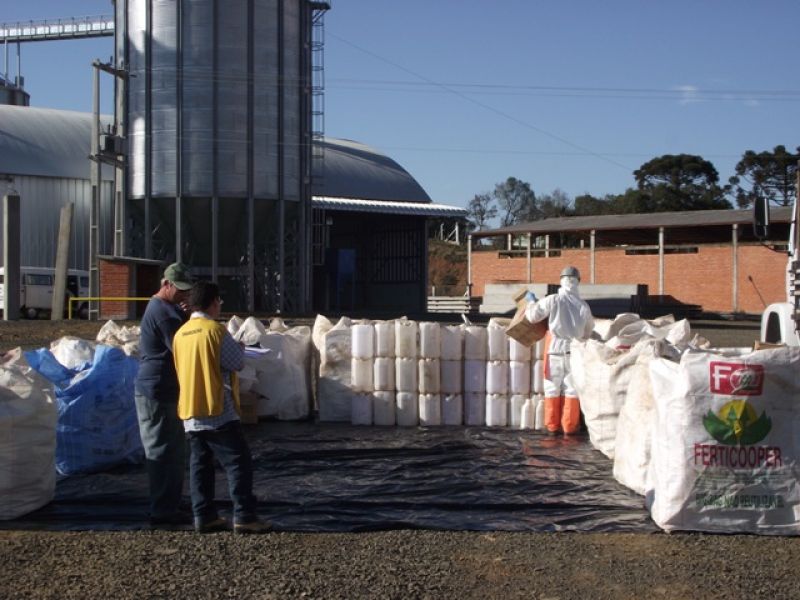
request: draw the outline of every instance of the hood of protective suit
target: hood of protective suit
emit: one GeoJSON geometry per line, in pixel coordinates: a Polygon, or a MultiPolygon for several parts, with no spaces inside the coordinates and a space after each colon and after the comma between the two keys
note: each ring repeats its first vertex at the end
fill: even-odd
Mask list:
{"type": "Polygon", "coordinates": [[[570,276],[565,276],[560,279],[561,288],[568,293],[579,295],[579,284],[580,282],[578,278],[570,276]]]}

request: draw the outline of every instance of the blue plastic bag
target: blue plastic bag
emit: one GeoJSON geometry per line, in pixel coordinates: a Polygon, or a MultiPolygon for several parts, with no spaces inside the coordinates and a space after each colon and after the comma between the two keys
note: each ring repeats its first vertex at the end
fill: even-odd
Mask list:
{"type": "Polygon", "coordinates": [[[95,472],[123,463],[140,463],[144,457],[139,431],[134,399],[134,385],[139,362],[117,348],[98,344],[95,351],[94,360],[88,368],[77,372],[60,365],[49,350],[43,349],[24,353],[31,367],[55,384],[58,413],[56,432],[56,469],[61,475],[95,472]]]}

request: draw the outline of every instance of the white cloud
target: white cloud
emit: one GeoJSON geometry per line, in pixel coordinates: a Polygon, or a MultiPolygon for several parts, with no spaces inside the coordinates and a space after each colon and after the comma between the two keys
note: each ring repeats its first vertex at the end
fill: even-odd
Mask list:
{"type": "Polygon", "coordinates": [[[699,93],[699,89],[695,86],[689,85],[684,85],[674,88],[681,93],[681,97],[678,104],[684,105],[699,102],[701,101],[698,97],[699,93]]]}

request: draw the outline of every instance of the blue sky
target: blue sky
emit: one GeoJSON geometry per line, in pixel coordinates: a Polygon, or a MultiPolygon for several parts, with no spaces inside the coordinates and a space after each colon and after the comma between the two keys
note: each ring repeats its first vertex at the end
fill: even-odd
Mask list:
{"type": "MultiPolygon", "coordinates": [[[[475,194],[488,191],[510,175],[529,182],[538,195],[560,188],[569,195],[619,193],[635,185],[632,172],[649,159],[663,154],[696,153],[713,162],[725,182],[744,151],[800,146],[800,83],[796,79],[800,3],[795,0],[674,0],[658,2],[643,0],[541,0],[334,0],[325,20],[326,134],[361,141],[391,156],[416,177],[435,202],[464,206],[475,194]]],[[[91,109],[91,59],[111,56],[111,38],[88,41],[48,42],[22,45],[22,70],[33,105],[87,111],[91,109]]],[[[110,0],[39,0],[35,2],[0,0],[0,21],[111,13],[110,0]]],[[[105,110],[111,110],[111,91],[103,90],[105,110]]],[[[12,76],[16,58],[11,54],[12,76]]]]}

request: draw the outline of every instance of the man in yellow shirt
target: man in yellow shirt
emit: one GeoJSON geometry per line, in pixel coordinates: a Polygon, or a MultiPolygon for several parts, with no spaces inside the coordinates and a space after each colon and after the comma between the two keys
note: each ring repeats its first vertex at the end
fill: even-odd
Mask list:
{"type": "Polygon", "coordinates": [[[195,531],[203,533],[225,529],[229,526],[225,519],[219,517],[214,506],[215,475],[214,466],[215,455],[225,470],[234,507],[234,533],[261,533],[270,530],[270,523],[259,521],[257,514],[257,500],[252,491],[253,480],[251,454],[241,428],[237,372],[244,367],[244,349],[230,335],[222,324],[215,320],[219,318],[222,302],[217,284],[199,280],[190,291],[189,304],[194,310],[189,319],[176,333],[173,342],[173,355],[179,386],[178,415],[183,422],[190,446],[190,484],[195,531]]]}

